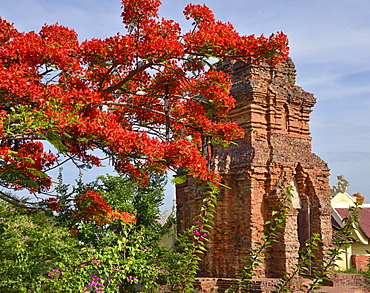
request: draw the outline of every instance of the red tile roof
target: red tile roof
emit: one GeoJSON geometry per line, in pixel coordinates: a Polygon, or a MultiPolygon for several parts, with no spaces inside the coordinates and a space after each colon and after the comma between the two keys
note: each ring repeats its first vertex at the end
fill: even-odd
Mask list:
{"type": "MultiPolygon", "coordinates": [[[[370,208],[362,208],[362,210],[359,210],[359,215],[360,213],[359,219],[359,223],[361,228],[368,238],[370,238],[370,208]]],[[[347,217],[349,216],[349,212],[347,208],[335,208],[335,209],[342,219],[347,217]]]]}

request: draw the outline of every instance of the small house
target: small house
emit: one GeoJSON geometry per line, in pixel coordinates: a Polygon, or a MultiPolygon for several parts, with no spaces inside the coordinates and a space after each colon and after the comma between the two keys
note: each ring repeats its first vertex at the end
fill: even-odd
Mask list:
{"type": "MultiPolygon", "coordinates": [[[[349,239],[350,243],[349,247],[344,248],[341,256],[342,260],[338,260],[337,264],[340,270],[346,270],[352,268],[354,268],[360,271],[368,270],[368,266],[370,259],[370,204],[362,204],[359,213],[359,221],[357,225],[355,225],[352,235],[353,239],[349,239]]],[[[349,208],[355,205],[355,202],[362,201],[365,199],[359,194],[355,194],[354,196],[350,196],[345,190],[341,190],[332,197],[331,202],[333,215],[332,218],[333,229],[335,230],[343,226],[343,220],[349,216],[349,208]]]]}

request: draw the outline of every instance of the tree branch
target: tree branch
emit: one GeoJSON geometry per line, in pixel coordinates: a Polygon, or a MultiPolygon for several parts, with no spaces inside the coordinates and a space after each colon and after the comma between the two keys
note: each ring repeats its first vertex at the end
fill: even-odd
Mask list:
{"type": "MultiPolygon", "coordinates": [[[[153,113],[158,114],[165,116],[167,115],[165,114],[167,113],[156,110],[155,110],[145,107],[139,105],[131,104],[133,103],[119,102],[109,101],[104,104],[109,105],[125,106],[138,109],[145,110],[153,113]]],[[[171,116],[168,117],[174,120],[179,123],[183,124],[182,122],[176,121],[176,118],[171,116]]]]}
{"type": "Polygon", "coordinates": [[[7,135],[0,137],[0,140],[45,140],[45,137],[40,136],[39,134],[33,133],[25,133],[21,134],[7,135]]]}
{"type": "Polygon", "coordinates": [[[109,87],[103,90],[103,92],[107,93],[111,93],[121,87],[131,79],[137,74],[141,72],[155,64],[153,60],[145,64],[138,67],[129,73],[126,77],[116,84],[109,87]]]}
{"type": "Polygon", "coordinates": [[[26,205],[24,204],[38,204],[36,203],[30,203],[24,202],[13,197],[8,195],[2,191],[0,191],[0,199],[2,199],[7,202],[11,204],[21,208],[32,209],[44,210],[43,208],[39,207],[34,207],[26,205]]]}

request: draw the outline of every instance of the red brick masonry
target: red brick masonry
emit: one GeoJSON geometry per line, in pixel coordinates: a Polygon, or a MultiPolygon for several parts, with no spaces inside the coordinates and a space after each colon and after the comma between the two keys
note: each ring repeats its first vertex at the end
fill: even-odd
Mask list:
{"type": "MultiPolygon", "coordinates": [[[[324,288],[315,292],[338,292],[336,293],[347,292],[351,293],[355,292],[362,293],[370,292],[370,282],[364,276],[355,274],[334,273],[330,275],[331,282],[326,284],[324,288]],[[342,290],[343,287],[347,290],[342,290]]],[[[231,285],[236,284],[236,280],[229,278],[198,278],[194,288],[202,291],[200,292],[209,293],[221,293],[226,291],[231,285]]],[[[268,293],[276,289],[273,285],[278,283],[280,279],[272,278],[262,278],[260,279],[256,279],[254,284],[249,292],[252,293],[268,293]]],[[[301,285],[308,282],[308,281],[302,278],[296,281],[294,290],[298,290],[301,285]]]]}
{"type": "MultiPolygon", "coordinates": [[[[322,258],[323,252],[331,242],[331,215],[329,177],[329,170],[327,164],[312,152],[309,125],[311,111],[316,102],[314,96],[295,84],[296,71],[293,63],[290,59],[276,66],[237,62],[225,62],[217,67],[232,76],[233,87],[230,92],[236,100],[235,106],[225,118],[216,118],[237,123],[244,131],[245,137],[226,149],[215,145],[214,169],[223,176],[223,183],[232,189],[222,189],[219,194],[214,228],[210,233],[206,252],[203,256],[198,277],[234,278],[237,271],[245,265],[242,259],[248,259],[250,250],[261,238],[261,232],[264,228],[264,224],[270,217],[272,207],[276,204],[276,200],[284,191],[284,187],[294,184],[296,188],[295,208],[290,211],[281,236],[271,248],[263,263],[256,270],[257,277],[280,277],[296,263],[300,246],[313,233],[320,235],[322,242],[315,256],[317,260],[322,258]]],[[[198,214],[204,195],[193,179],[176,187],[178,232],[192,226],[192,218],[198,214]]]]}
{"type": "Polygon", "coordinates": [[[362,255],[352,255],[351,258],[352,267],[359,271],[365,271],[369,270],[370,256],[362,255]]]}

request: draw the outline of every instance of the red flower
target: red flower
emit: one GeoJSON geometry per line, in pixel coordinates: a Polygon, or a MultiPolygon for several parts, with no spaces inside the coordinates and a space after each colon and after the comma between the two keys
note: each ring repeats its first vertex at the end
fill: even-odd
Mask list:
{"type": "Polygon", "coordinates": [[[43,200],[47,205],[48,208],[59,213],[61,209],[61,207],[58,200],[55,198],[50,198],[46,199],[43,199],[43,200]]]}
{"type": "MultiPolygon", "coordinates": [[[[71,159],[88,166],[101,166],[101,160],[95,155],[100,149],[105,157],[114,158],[114,166],[117,172],[129,174],[143,184],[149,179],[148,170],[163,172],[181,167],[187,170],[189,175],[217,183],[220,177],[208,169],[208,162],[202,153],[204,136],[214,137],[213,141],[227,143],[241,137],[243,132],[236,124],[223,122],[215,116],[225,116],[234,105],[234,98],[230,96],[231,81],[229,76],[219,71],[210,70],[209,62],[214,58],[235,61],[260,60],[275,64],[287,57],[289,49],[286,35],[280,32],[267,37],[241,36],[231,24],[216,20],[211,10],[205,5],[188,5],[184,12],[186,18],[194,20],[195,26],[188,32],[183,33],[178,23],[160,18],[158,14],[161,0],[122,0],[123,8],[122,19],[127,28],[125,36],[120,34],[103,39],[92,39],[79,43],[76,32],[60,25],[44,25],[40,32],[19,32],[8,22],[0,18],[0,137],[0,176],[3,186],[15,189],[27,188],[32,193],[49,190],[53,182],[47,173],[50,169],[71,159]],[[46,140],[58,150],[54,153],[45,151],[43,144],[38,140],[46,140]]],[[[88,192],[76,198],[77,211],[73,214],[76,218],[103,223],[112,219],[124,221],[125,216],[117,216],[110,206],[96,193],[88,192]]],[[[57,210],[56,202],[50,201],[51,207],[57,210]]]]}
{"type": "Polygon", "coordinates": [[[78,229],[76,228],[71,228],[70,231],[73,236],[78,236],[78,229]]]}
{"type": "Polygon", "coordinates": [[[116,210],[112,210],[112,207],[108,204],[104,200],[99,193],[89,190],[85,194],[79,195],[76,199],[76,204],[77,210],[73,213],[73,217],[79,220],[86,221],[94,222],[98,225],[111,222],[116,220],[121,221],[126,224],[136,223],[136,218],[131,214],[127,212],[120,212],[116,210]]]}

